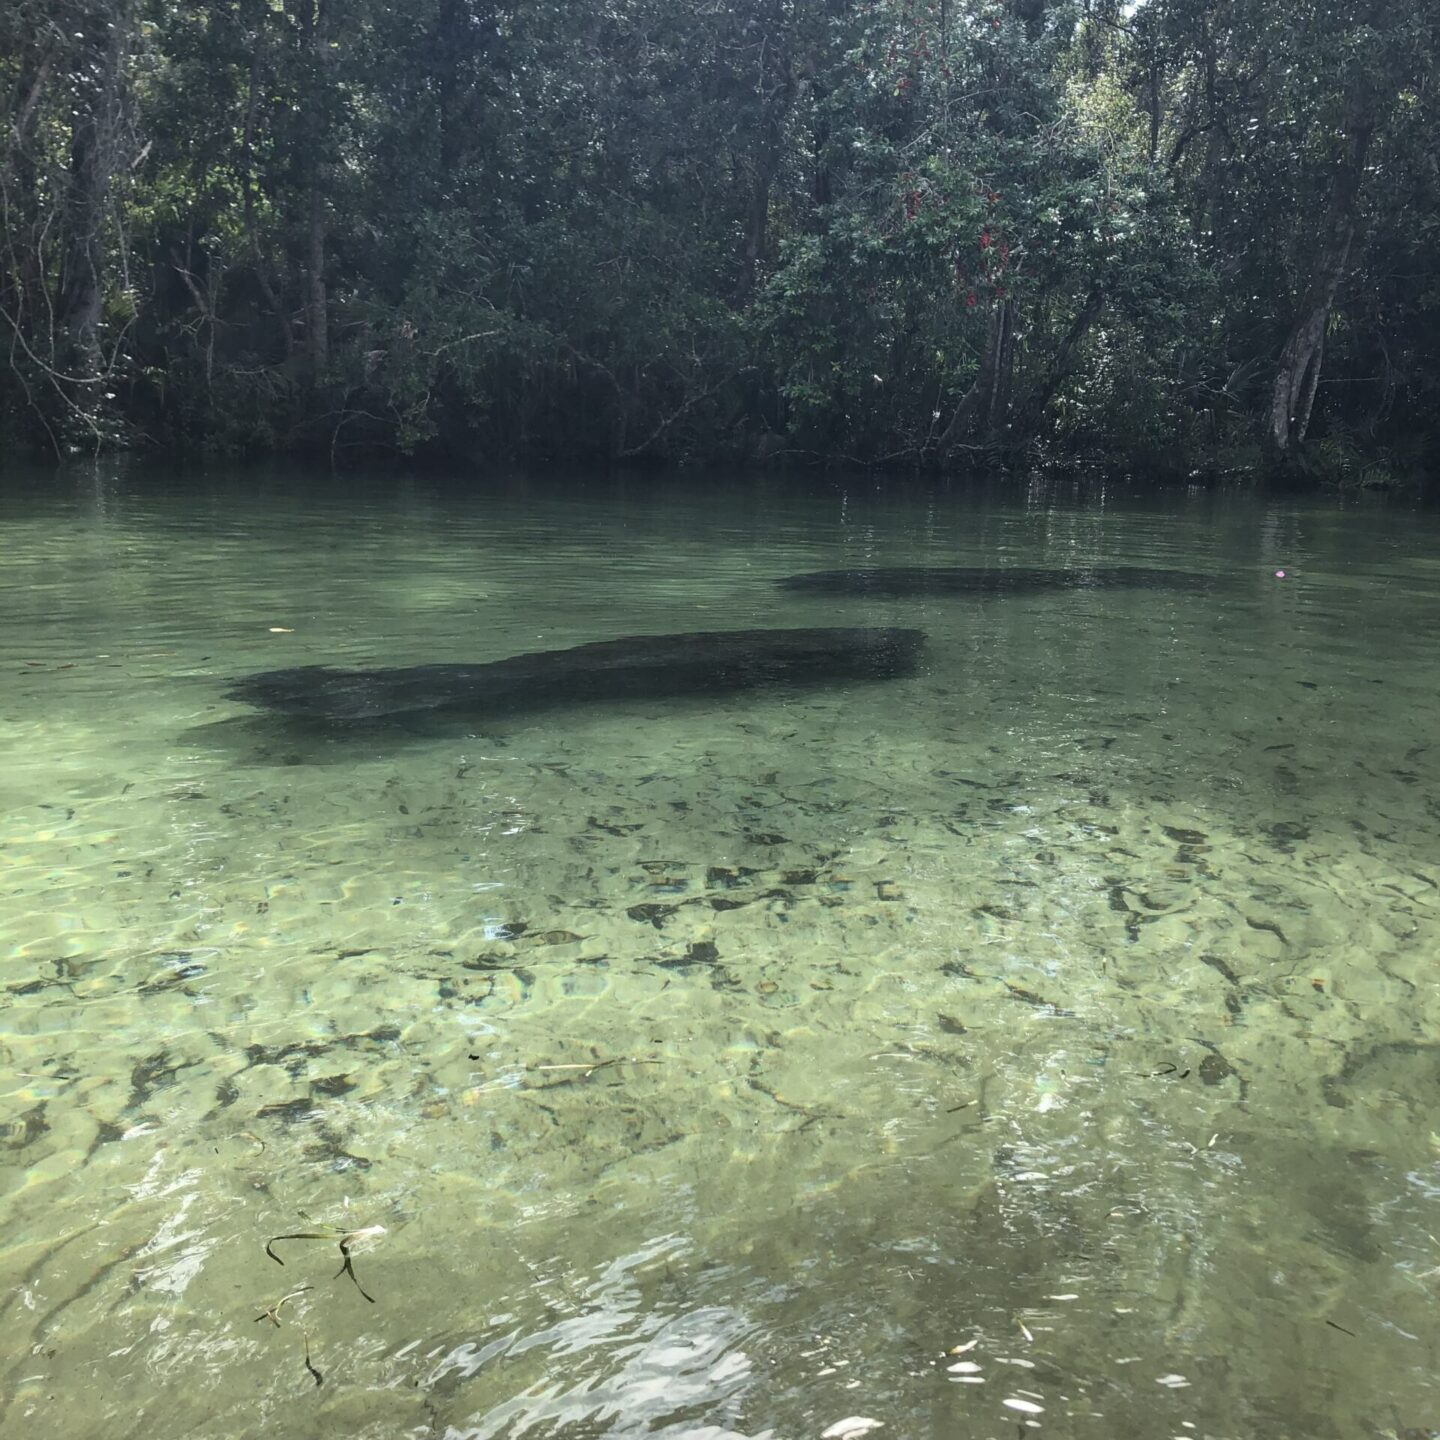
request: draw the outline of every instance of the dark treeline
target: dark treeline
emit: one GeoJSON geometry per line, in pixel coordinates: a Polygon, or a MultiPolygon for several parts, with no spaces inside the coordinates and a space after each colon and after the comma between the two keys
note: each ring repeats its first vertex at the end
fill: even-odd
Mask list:
{"type": "Polygon", "coordinates": [[[1440,442],[1439,6],[1405,0],[592,0],[5,0],[0,7],[0,440],[65,453],[113,445],[334,456],[429,453],[490,459],[837,459],[955,468],[981,456],[1289,466],[1356,482],[1423,470],[1440,442]]]}

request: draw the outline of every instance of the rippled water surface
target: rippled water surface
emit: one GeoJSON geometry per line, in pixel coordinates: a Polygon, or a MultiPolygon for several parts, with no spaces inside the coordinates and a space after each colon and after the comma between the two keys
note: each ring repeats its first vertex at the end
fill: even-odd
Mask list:
{"type": "Polygon", "coordinates": [[[682,477],[600,482],[343,481],[303,474],[44,477],[0,475],[0,1308],[0,1433],[25,1437],[445,1437],[962,1440],[1420,1436],[1440,1431],[1440,652],[1440,522],[1397,503],[835,483],[682,477]],[[913,625],[930,637],[918,675],[831,686],[306,729],[224,697],[232,677],[280,666],[480,662],[624,635],[815,625],[913,625]],[[802,570],[907,565],[1170,567],[1209,576],[1208,587],[868,599],[783,591],[773,580],[802,570]]]}

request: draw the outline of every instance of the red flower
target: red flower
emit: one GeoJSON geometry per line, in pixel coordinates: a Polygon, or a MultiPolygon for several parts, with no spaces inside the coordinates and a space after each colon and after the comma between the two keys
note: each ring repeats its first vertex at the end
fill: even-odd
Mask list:
{"type": "Polygon", "coordinates": [[[979,244],[982,250],[990,248],[992,242],[988,230],[985,230],[980,233],[979,244]]]}
{"type": "Polygon", "coordinates": [[[974,308],[978,302],[976,294],[972,291],[967,294],[966,299],[966,304],[968,308],[974,308]]]}

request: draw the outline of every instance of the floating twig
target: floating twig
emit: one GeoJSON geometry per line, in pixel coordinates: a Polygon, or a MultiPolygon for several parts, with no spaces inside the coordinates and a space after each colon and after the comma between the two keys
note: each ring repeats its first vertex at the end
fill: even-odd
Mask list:
{"type": "Polygon", "coordinates": [[[265,1310],[262,1314],[255,1317],[255,1324],[268,1318],[278,1329],[280,1326],[279,1313],[282,1307],[289,1301],[313,1289],[313,1285],[307,1284],[283,1296],[273,1305],[265,1310]]]}

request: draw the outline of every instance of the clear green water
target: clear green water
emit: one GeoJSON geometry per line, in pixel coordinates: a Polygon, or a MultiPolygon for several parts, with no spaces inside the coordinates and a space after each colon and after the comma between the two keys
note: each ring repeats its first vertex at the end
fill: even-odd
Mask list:
{"type": "Polygon", "coordinates": [[[1005,490],[932,494],[900,484],[661,480],[456,486],[289,475],[50,479],[0,478],[0,1119],[0,1295],[4,1324],[0,1433],[25,1437],[770,1437],[976,1437],[1363,1437],[1440,1430],[1440,740],[1440,520],[1395,504],[1005,490]],[[924,674],[827,690],[613,705],[504,721],[306,735],[221,697],[228,677],[277,665],[479,660],[630,634],[761,625],[918,624],[931,635],[924,674]],[[773,576],[845,564],[1170,565],[1214,574],[1216,590],[850,601],[778,592],[773,576]],[[354,1244],[355,1286],[333,1241],[264,1242],[320,1222],[387,1232],[354,1244]]]}

